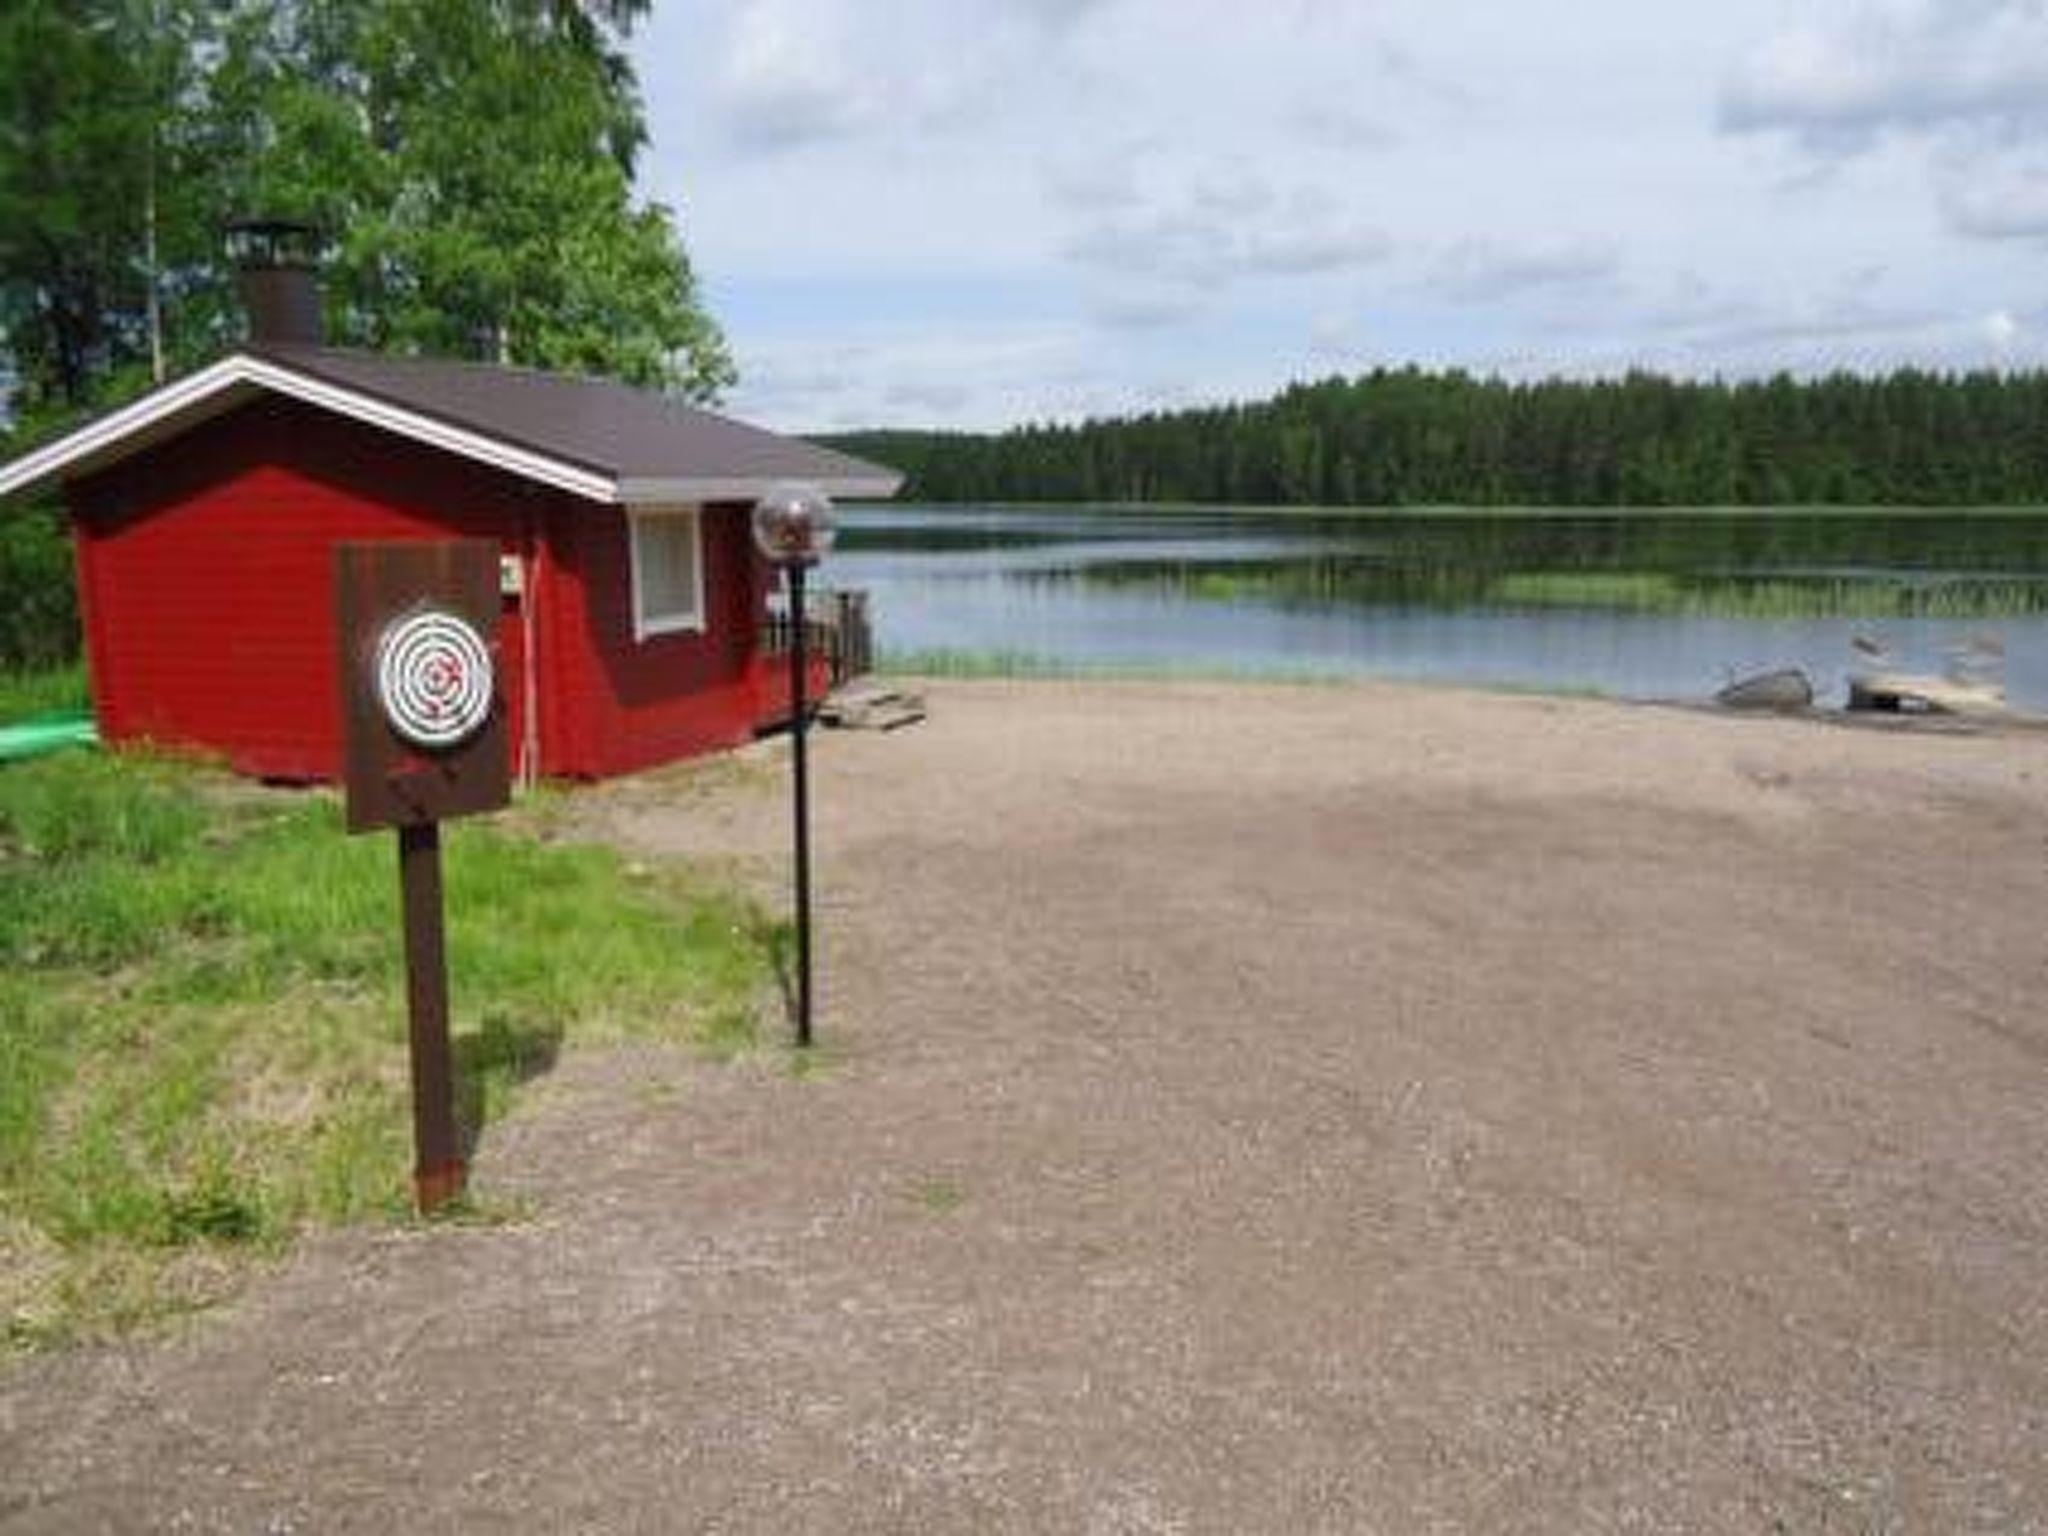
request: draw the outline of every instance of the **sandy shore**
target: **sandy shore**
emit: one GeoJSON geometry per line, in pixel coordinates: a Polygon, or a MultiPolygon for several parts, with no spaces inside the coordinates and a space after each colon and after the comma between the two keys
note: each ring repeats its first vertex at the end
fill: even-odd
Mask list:
{"type": "MultiPolygon", "coordinates": [[[[821,1531],[2040,1530],[2048,1519],[2048,739],[2034,733],[1943,734],[1398,687],[957,683],[931,685],[932,719],[903,732],[817,738],[823,1070],[797,1080],[771,1061],[724,1069],[646,1053],[575,1058],[487,1148],[479,1179],[537,1213],[505,1228],[322,1239],[236,1310],[184,1340],[33,1361],[0,1374],[0,1525],[310,1529],[563,1528],[821,1531]]],[[[666,773],[574,797],[570,822],[629,847],[713,856],[774,887],[788,831],[780,746],[707,769],[666,773]]]]}

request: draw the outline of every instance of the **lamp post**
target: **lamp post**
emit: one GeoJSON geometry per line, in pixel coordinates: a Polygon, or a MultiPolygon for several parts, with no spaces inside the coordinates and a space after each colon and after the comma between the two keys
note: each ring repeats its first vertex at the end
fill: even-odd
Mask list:
{"type": "Polygon", "coordinates": [[[812,1042],[807,759],[807,634],[804,605],[806,571],[830,549],[834,533],[831,501],[816,487],[795,484],[774,485],[754,506],[752,524],[756,545],[766,559],[786,571],[789,585],[791,722],[794,793],[795,894],[798,965],[797,1046],[807,1049],[812,1042]]]}

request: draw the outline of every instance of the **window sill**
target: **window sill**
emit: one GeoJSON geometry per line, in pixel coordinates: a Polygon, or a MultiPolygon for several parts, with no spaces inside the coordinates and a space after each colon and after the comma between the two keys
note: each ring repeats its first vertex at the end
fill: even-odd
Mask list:
{"type": "Polygon", "coordinates": [[[660,619],[654,618],[636,624],[634,634],[637,643],[683,634],[704,634],[707,627],[699,618],[660,619]]]}

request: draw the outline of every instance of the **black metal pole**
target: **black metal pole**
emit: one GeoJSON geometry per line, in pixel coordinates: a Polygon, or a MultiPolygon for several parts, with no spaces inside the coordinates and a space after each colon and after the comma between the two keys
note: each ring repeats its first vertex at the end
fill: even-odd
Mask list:
{"type": "Polygon", "coordinates": [[[805,568],[800,562],[789,566],[792,637],[791,649],[792,743],[794,778],[794,821],[796,922],[798,982],[797,1046],[808,1049],[812,1042],[812,989],[810,934],[807,751],[807,640],[804,599],[805,568]]]}
{"type": "Polygon", "coordinates": [[[444,940],[439,825],[435,821],[400,825],[399,840],[416,1155],[415,1176],[416,1206],[427,1215],[462,1193],[466,1177],[455,1117],[444,940]]]}

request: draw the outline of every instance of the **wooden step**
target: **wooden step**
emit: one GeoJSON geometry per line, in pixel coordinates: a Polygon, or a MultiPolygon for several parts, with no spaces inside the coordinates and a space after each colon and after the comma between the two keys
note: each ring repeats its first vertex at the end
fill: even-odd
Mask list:
{"type": "Polygon", "coordinates": [[[926,718],[926,708],[923,696],[864,681],[832,694],[819,705],[816,718],[826,726],[839,729],[893,730],[926,718]]]}

